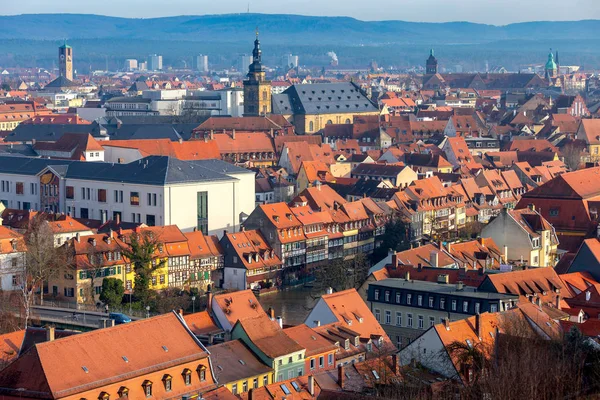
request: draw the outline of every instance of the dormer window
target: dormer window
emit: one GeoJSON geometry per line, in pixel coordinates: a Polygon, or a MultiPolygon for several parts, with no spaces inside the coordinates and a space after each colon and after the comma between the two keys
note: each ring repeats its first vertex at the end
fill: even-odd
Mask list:
{"type": "Polygon", "coordinates": [[[101,392],[99,396],[98,395],[98,400],[108,400],[110,399],[110,395],[106,392],[101,392]]]}
{"type": "Polygon", "coordinates": [[[127,387],[121,386],[117,393],[120,398],[128,398],[129,393],[129,389],[127,387]]]}
{"type": "MultiPolygon", "coordinates": [[[[145,380],[142,385],[146,398],[148,398],[152,397],[152,382],[148,380],[145,380]]],[[[167,387],[165,378],[168,377],[169,384],[168,388],[169,387],[168,391],[170,391],[171,385],[171,379],[170,375],[165,375],[165,377],[163,377],[163,381],[165,384],[165,390],[167,387]]]]}
{"type": "Polygon", "coordinates": [[[359,340],[360,342],[360,338],[359,336],[355,336],[354,340],[354,344],[357,348],[358,347],[360,343],[359,340]]]}
{"type": "Polygon", "coordinates": [[[345,339],[344,344],[344,346],[345,350],[349,350],[350,348],[350,343],[348,339],[345,339]]]}
{"type": "Polygon", "coordinates": [[[186,368],[182,373],[182,376],[184,380],[184,384],[187,386],[191,385],[192,379],[192,372],[190,369],[186,368]]]}
{"type": "Polygon", "coordinates": [[[164,385],[165,391],[167,391],[168,392],[172,390],[172,376],[167,374],[165,374],[162,379],[164,385]]]}
{"type": "Polygon", "coordinates": [[[204,365],[199,365],[197,369],[197,371],[200,381],[203,382],[206,380],[206,366],[204,365]]]}
{"type": "Polygon", "coordinates": [[[247,258],[248,264],[251,264],[252,262],[252,256],[250,253],[247,258]]]}

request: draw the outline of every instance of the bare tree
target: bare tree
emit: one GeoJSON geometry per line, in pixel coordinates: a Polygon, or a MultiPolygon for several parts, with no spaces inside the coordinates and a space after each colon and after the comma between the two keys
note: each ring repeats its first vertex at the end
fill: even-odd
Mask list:
{"type": "Polygon", "coordinates": [[[562,149],[562,153],[564,161],[570,171],[574,171],[578,170],[581,164],[581,149],[576,146],[573,142],[572,142],[565,145],[562,149]]]}
{"type": "Polygon", "coordinates": [[[27,328],[36,291],[40,290],[40,304],[43,304],[44,287],[44,283],[58,275],[62,267],[69,264],[69,256],[65,246],[55,247],[53,233],[46,220],[42,215],[38,215],[31,219],[27,230],[24,236],[24,240],[26,248],[23,265],[19,282],[25,316],[25,328],[27,328]]]}

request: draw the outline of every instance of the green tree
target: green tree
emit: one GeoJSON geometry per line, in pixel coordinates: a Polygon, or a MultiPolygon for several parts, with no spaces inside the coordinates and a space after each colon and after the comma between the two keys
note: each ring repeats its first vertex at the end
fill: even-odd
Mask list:
{"type": "Polygon", "coordinates": [[[129,248],[123,249],[122,254],[127,258],[134,267],[135,277],[134,282],[135,284],[133,292],[135,299],[143,304],[148,305],[154,294],[150,288],[152,274],[158,269],[164,266],[165,262],[164,260],[157,261],[155,254],[160,245],[152,232],[146,231],[140,233],[134,233],[128,237],[129,248]]]}
{"type": "Polygon", "coordinates": [[[342,291],[352,286],[352,280],[351,271],[349,271],[348,266],[342,259],[335,259],[327,264],[319,268],[315,272],[315,284],[321,292],[330,287],[334,289],[334,291],[342,291]]]}
{"type": "Polygon", "coordinates": [[[123,296],[125,291],[123,281],[119,279],[115,278],[105,278],[102,283],[102,287],[100,295],[100,299],[103,303],[107,304],[111,307],[117,306],[121,304],[123,296]]]}
{"type": "Polygon", "coordinates": [[[1,84],[0,88],[4,91],[11,91],[11,87],[10,86],[8,83],[5,82],[1,84]]]}
{"type": "Polygon", "coordinates": [[[400,219],[397,218],[390,221],[386,224],[385,231],[381,245],[374,251],[372,259],[377,262],[386,257],[389,249],[397,251],[403,251],[410,248],[410,237],[409,226],[400,219]]]}
{"type": "Polygon", "coordinates": [[[358,253],[355,257],[351,262],[352,268],[351,275],[352,287],[359,288],[367,278],[369,274],[369,270],[371,266],[369,260],[364,253],[358,253]]]}

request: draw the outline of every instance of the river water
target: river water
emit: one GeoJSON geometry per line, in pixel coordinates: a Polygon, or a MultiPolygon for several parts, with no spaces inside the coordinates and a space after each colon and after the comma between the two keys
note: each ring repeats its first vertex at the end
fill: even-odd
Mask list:
{"type": "Polygon", "coordinates": [[[264,310],[267,311],[270,307],[274,309],[276,316],[282,316],[284,325],[295,325],[303,323],[310,312],[317,302],[320,297],[324,292],[319,291],[315,289],[299,286],[287,290],[261,295],[258,299],[264,310]]]}

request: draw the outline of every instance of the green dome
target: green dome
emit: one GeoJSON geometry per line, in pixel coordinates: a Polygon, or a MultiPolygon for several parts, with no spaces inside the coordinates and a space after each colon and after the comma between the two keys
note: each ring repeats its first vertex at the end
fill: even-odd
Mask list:
{"type": "Polygon", "coordinates": [[[548,60],[545,67],[546,70],[555,70],[557,69],[557,65],[554,60],[554,56],[552,52],[550,52],[548,56],[548,60]]]}

